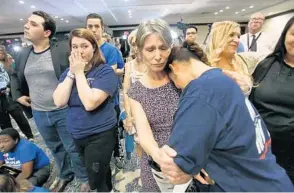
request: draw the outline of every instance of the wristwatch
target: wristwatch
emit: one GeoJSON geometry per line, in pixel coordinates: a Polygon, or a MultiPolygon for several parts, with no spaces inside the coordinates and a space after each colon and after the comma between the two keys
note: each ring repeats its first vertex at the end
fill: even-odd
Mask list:
{"type": "Polygon", "coordinates": [[[72,73],[70,72],[72,71],[68,71],[67,76],[68,77],[72,79],[73,81],[75,79],[75,75],[72,73]]]}

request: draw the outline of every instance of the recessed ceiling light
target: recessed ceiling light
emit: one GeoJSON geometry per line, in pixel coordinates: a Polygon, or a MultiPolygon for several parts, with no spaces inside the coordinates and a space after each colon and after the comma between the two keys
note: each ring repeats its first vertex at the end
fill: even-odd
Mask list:
{"type": "Polygon", "coordinates": [[[34,5],[29,6],[33,9],[36,8],[34,5]]]}
{"type": "Polygon", "coordinates": [[[213,13],[216,15],[219,13],[217,12],[213,13]]]}
{"type": "Polygon", "coordinates": [[[218,11],[221,12],[223,12],[223,10],[218,11]]]}
{"type": "Polygon", "coordinates": [[[58,17],[59,16],[55,16],[56,20],[58,17]]]}
{"type": "Polygon", "coordinates": [[[235,14],[238,14],[240,12],[235,12],[235,14]]]}
{"type": "Polygon", "coordinates": [[[252,5],[248,8],[254,8],[254,6],[252,5]]]}
{"type": "Polygon", "coordinates": [[[24,1],[17,1],[21,4],[24,4],[24,1]]]}
{"type": "Polygon", "coordinates": [[[246,9],[242,9],[242,12],[246,11],[246,9]]]}
{"type": "Polygon", "coordinates": [[[131,9],[129,9],[128,11],[130,14],[131,10],[131,9]]]}
{"type": "Polygon", "coordinates": [[[169,11],[167,10],[169,9],[165,9],[165,12],[169,11]]]}
{"type": "Polygon", "coordinates": [[[64,22],[69,23],[69,21],[67,20],[64,22]]]}
{"type": "Polygon", "coordinates": [[[230,9],[229,5],[228,7],[227,5],[226,9],[230,9]]]}
{"type": "Polygon", "coordinates": [[[65,19],[62,18],[59,20],[63,21],[65,19]]]}

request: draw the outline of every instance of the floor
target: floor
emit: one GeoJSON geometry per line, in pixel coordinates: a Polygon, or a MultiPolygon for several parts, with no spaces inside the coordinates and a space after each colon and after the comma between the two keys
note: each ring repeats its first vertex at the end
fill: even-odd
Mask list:
{"type": "MultiPolygon", "coordinates": [[[[117,169],[117,168],[114,163],[115,159],[112,159],[111,164],[113,179],[114,191],[117,192],[139,192],[141,187],[140,172],[139,165],[139,161],[137,158],[136,150],[135,149],[130,160],[126,160],[126,162],[124,165],[123,169],[117,169]]],[[[30,119],[29,122],[35,136],[35,143],[45,151],[50,158],[52,167],[52,170],[51,175],[48,181],[45,185],[45,187],[48,187],[53,181],[57,175],[57,173],[53,158],[50,153],[49,149],[47,149],[43,140],[39,133],[33,120],[34,119],[30,119]]],[[[67,187],[65,191],[66,192],[79,192],[79,185],[74,179],[67,187]]],[[[12,121],[15,128],[18,128],[14,121],[12,121]]],[[[123,139],[122,142],[124,142],[123,139]]]]}

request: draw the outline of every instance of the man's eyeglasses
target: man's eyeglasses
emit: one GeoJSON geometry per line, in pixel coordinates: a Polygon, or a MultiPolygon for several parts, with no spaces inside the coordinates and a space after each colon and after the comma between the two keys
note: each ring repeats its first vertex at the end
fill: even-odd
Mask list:
{"type": "Polygon", "coordinates": [[[187,32],[186,34],[187,36],[192,35],[196,35],[198,33],[194,32],[187,32]]]}
{"type": "Polygon", "coordinates": [[[254,21],[256,21],[261,22],[265,20],[262,18],[252,18],[249,20],[254,21]]]}

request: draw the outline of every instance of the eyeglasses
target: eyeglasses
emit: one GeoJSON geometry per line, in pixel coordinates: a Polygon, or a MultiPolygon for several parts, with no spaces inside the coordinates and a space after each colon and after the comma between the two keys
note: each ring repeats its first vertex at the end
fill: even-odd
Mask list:
{"type": "Polygon", "coordinates": [[[187,32],[186,35],[196,35],[198,33],[194,32],[187,32]]]}
{"type": "Polygon", "coordinates": [[[261,22],[265,20],[262,18],[252,18],[249,20],[254,21],[256,21],[261,22]]]}

